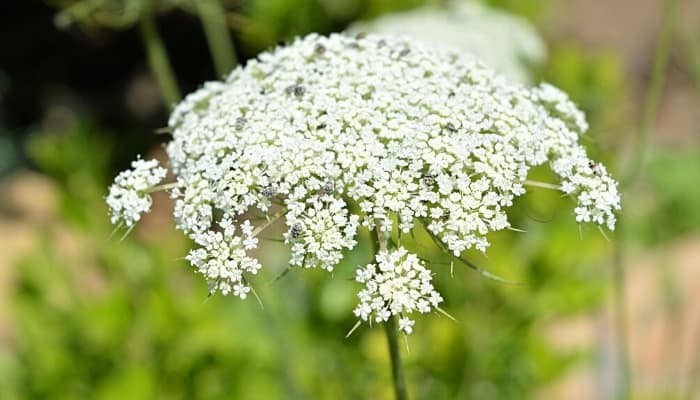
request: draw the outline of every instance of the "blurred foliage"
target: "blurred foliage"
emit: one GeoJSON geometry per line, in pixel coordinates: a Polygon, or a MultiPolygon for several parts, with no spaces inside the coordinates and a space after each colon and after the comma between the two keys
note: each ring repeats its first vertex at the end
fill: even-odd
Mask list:
{"type": "Polygon", "coordinates": [[[644,186],[636,191],[639,197],[644,200],[639,201],[641,207],[632,230],[643,243],[662,243],[680,235],[697,229],[700,225],[700,185],[689,185],[688,182],[700,182],[700,149],[690,147],[682,151],[666,149],[657,150],[650,161],[648,168],[648,180],[644,186]]]}
{"type": "Polygon", "coordinates": [[[195,5],[193,1],[187,0],[47,0],[50,4],[62,10],[56,16],[55,23],[61,27],[65,27],[75,22],[88,26],[105,27],[119,29],[129,28],[137,22],[144,14],[156,11],[164,12],[174,8],[181,7],[190,12],[194,12],[195,5]]]}
{"type": "Polygon", "coordinates": [[[611,51],[585,52],[573,43],[564,42],[552,44],[547,65],[543,67],[541,72],[543,80],[553,83],[567,93],[588,116],[591,123],[591,128],[593,136],[605,129],[604,136],[613,137],[616,130],[610,128],[618,128],[630,123],[630,116],[625,114],[625,110],[619,108],[629,91],[629,84],[624,76],[622,61],[618,55],[611,51]]]}
{"type": "MultiPolygon", "coordinates": [[[[381,328],[363,326],[347,339],[342,339],[355,322],[350,313],[355,304],[354,266],[368,261],[366,240],[330,278],[324,271],[298,271],[270,284],[285,266],[286,253],[273,242],[261,254],[267,268],[253,283],[264,304],[217,296],[208,298],[205,282],[182,261],[189,244],[163,215],[150,215],[128,238],[113,237],[103,199],[110,177],[126,163],[121,155],[144,149],[156,141],[145,134],[139,141],[108,133],[111,129],[85,119],[66,132],[40,132],[29,137],[26,152],[40,170],[58,184],[61,216],[38,231],[38,245],[18,264],[10,300],[13,321],[8,342],[0,342],[0,399],[133,399],[387,399],[391,397],[389,361],[381,328]]],[[[597,311],[609,281],[606,260],[610,245],[593,227],[578,227],[571,217],[572,200],[552,191],[534,189],[518,203],[511,216],[514,226],[528,233],[506,231],[493,235],[488,258],[472,253],[468,257],[480,266],[519,285],[507,285],[491,281],[440,253],[427,236],[401,237],[403,245],[421,250],[431,262],[448,311],[458,322],[436,315],[420,316],[405,357],[410,392],[415,399],[477,398],[482,399],[534,398],[578,362],[594,362],[590,349],[563,346],[547,334],[559,323],[597,311]]],[[[344,28],[349,22],[432,2],[416,0],[267,0],[223,1],[237,46],[248,57],[281,41],[312,31],[327,32],[344,28]]],[[[569,42],[551,42],[549,63],[538,74],[563,89],[588,113],[593,139],[613,136],[630,118],[617,107],[630,91],[618,57],[605,51],[592,54],[569,42]]],[[[648,232],[645,240],[657,241],[700,227],[700,193],[686,183],[700,172],[698,151],[659,153],[650,166],[648,232]]],[[[194,9],[187,0],[53,0],[49,3],[62,8],[58,23],[76,21],[90,30],[96,27],[129,28],[148,5],[162,12],[194,9]]],[[[555,0],[488,0],[489,4],[508,9],[537,22],[555,0]]],[[[593,141],[590,149],[610,157],[609,145],[593,141]]],[[[547,181],[554,179],[541,169],[532,178],[547,181]]]]}
{"type": "Polygon", "coordinates": [[[508,10],[514,14],[522,16],[534,21],[536,21],[546,17],[545,13],[549,10],[551,10],[551,6],[555,5],[561,0],[485,0],[484,3],[500,8],[508,10]]]}
{"type": "MultiPolygon", "coordinates": [[[[350,21],[360,18],[371,18],[389,12],[408,9],[436,1],[419,0],[268,0],[215,0],[220,2],[227,12],[227,20],[243,50],[244,54],[255,54],[280,42],[311,32],[327,33],[340,30],[350,21]]],[[[101,28],[126,29],[136,24],[141,17],[151,12],[166,13],[173,10],[178,10],[193,14],[197,13],[195,0],[45,0],[50,4],[60,10],[55,19],[56,24],[61,27],[66,27],[73,23],[78,23],[87,28],[101,28]]]]}

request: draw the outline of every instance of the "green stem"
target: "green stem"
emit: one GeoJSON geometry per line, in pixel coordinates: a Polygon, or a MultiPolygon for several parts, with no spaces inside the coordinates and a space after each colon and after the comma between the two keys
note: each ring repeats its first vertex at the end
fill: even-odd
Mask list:
{"type": "Polygon", "coordinates": [[[141,15],[139,23],[139,27],[147,55],[149,64],[163,98],[169,108],[179,101],[181,98],[180,92],[163,43],[156,26],[155,18],[152,12],[147,10],[141,15]]]}
{"type": "Polygon", "coordinates": [[[202,23],[210,52],[218,75],[222,77],[226,75],[236,66],[237,62],[233,44],[228,30],[225,15],[225,11],[219,0],[194,0],[198,15],[202,23]]]}
{"type": "Polygon", "coordinates": [[[630,397],[631,377],[629,354],[627,323],[627,310],[625,300],[625,290],[626,272],[624,266],[624,261],[625,255],[624,248],[626,236],[623,218],[619,218],[618,225],[617,242],[614,249],[613,276],[612,282],[613,286],[613,311],[616,336],[616,342],[618,361],[618,367],[620,379],[619,386],[615,397],[621,400],[625,400],[630,397]]]}
{"type": "MultiPolygon", "coordinates": [[[[392,315],[384,324],[385,332],[389,349],[392,372],[392,380],[394,388],[396,400],[408,400],[403,367],[401,360],[398,336],[399,334],[395,317],[392,315]]],[[[381,230],[380,224],[377,224],[374,231],[372,231],[372,238],[375,243],[375,252],[380,251],[387,251],[387,234],[381,230]]]]}
{"type": "MultiPolygon", "coordinates": [[[[656,119],[658,107],[663,89],[670,53],[678,0],[666,0],[662,27],[655,51],[651,77],[647,93],[645,98],[640,122],[634,156],[628,170],[623,171],[623,178],[621,184],[623,190],[633,184],[644,170],[650,132],[656,119]]],[[[614,317],[621,381],[615,397],[621,400],[629,399],[632,379],[629,358],[629,353],[627,331],[627,314],[625,302],[625,248],[627,236],[623,217],[618,220],[618,242],[614,249],[613,274],[613,285],[614,317]]]]}
{"type": "Polygon", "coordinates": [[[395,318],[396,317],[392,316],[385,322],[384,326],[390,355],[392,370],[392,378],[396,400],[407,400],[408,398],[405,381],[403,367],[401,360],[398,336],[399,334],[395,318]]]}
{"type": "Polygon", "coordinates": [[[636,145],[633,159],[622,181],[622,186],[627,186],[635,181],[645,166],[649,138],[652,127],[656,120],[657,112],[664,86],[671,48],[678,0],[665,0],[663,21],[660,34],[655,51],[650,80],[647,93],[644,101],[636,145]]]}

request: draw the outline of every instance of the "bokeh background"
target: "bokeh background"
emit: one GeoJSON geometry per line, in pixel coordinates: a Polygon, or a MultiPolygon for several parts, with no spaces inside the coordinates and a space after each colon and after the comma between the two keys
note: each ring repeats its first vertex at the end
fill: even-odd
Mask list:
{"type": "MultiPolygon", "coordinates": [[[[190,243],[173,226],[167,193],[156,196],[154,210],[127,238],[113,236],[103,201],[110,180],[138,154],[164,158],[161,144],[169,139],[157,129],[165,126],[172,101],[264,50],[309,32],[334,33],[361,22],[361,29],[375,30],[381,18],[407,12],[420,24],[422,11],[448,13],[457,1],[397,0],[13,0],[3,2],[0,24],[0,399],[391,399],[388,355],[382,329],[363,326],[347,339],[343,337],[354,324],[353,266],[370,258],[362,245],[331,278],[323,271],[297,271],[275,281],[285,262],[284,248],[270,244],[259,254],[270,268],[254,283],[262,302],[207,295],[206,283],[182,260],[190,243]]],[[[488,0],[479,9],[517,18],[541,38],[543,52],[533,59],[528,52],[512,55],[530,83],[546,80],[564,89],[586,112],[591,126],[586,145],[622,181],[623,207],[618,231],[606,234],[573,222],[571,201],[552,191],[533,189],[510,214],[514,224],[528,233],[503,232],[493,236],[488,256],[470,255],[480,266],[520,285],[501,284],[467,269],[436,265],[436,283],[446,299],[444,307],[457,321],[434,315],[420,317],[404,355],[410,394],[417,399],[700,399],[700,170],[700,0],[488,0]]],[[[451,21],[454,40],[479,34],[495,52],[512,27],[489,28],[486,17],[451,21]]],[[[534,172],[542,181],[551,178],[543,171],[534,172]]]]}

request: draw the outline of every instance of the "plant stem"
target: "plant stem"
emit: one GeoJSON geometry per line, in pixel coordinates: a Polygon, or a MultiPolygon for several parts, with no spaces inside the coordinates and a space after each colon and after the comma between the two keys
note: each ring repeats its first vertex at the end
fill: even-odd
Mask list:
{"type": "Polygon", "coordinates": [[[622,181],[622,186],[627,186],[636,180],[640,173],[644,169],[648,147],[649,136],[656,118],[659,105],[663,91],[670,54],[678,2],[677,0],[666,0],[664,4],[664,13],[662,25],[654,55],[650,81],[644,102],[640,124],[637,133],[637,139],[633,159],[622,181]]]}
{"type": "Polygon", "coordinates": [[[384,326],[390,355],[392,370],[392,378],[396,400],[407,400],[408,398],[405,381],[403,367],[401,360],[398,336],[399,334],[396,323],[395,317],[391,316],[385,323],[384,326]]]}
{"type": "Polygon", "coordinates": [[[168,109],[181,99],[180,91],[172,69],[162,40],[157,29],[154,14],[149,10],[145,10],[141,16],[139,22],[139,27],[151,70],[155,78],[163,99],[167,105],[168,109]]]}
{"type": "MultiPolygon", "coordinates": [[[[403,367],[401,360],[398,336],[399,334],[395,318],[393,315],[384,323],[385,332],[389,349],[392,372],[392,379],[396,400],[408,400],[403,367]]],[[[382,251],[387,251],[387,233],[383,231],[378,223],[372,233],[372,238],[375,243],[375,252],[382,251]]]]}
{"type": "Polygon", "coordinates": [[[219,0],[194,0],[198,15],[202,23],[210,52],[218,75],[222,77],[229,73],[235,66],[237,62],[233,44],[227,26],[225,12],[219,0]]]}
{"type": "Polygon", "coordinates": [[[619,375],[619,386],[617,389],[615,398],[622,400],[626,400],[630,397],[631,375],[629,356],[627,321],[627,311],[625,295],[625,290],[626,272],[624,266],[626,233],[624,223],[624,218],[619,218],[618,225],[617,242],[614,249],[613,272],[612,282],[613,286],[613,314],[616,336],[617,359],[619,375]]]}
{"type": "MultiPolygon", "coordinates": [[[[666,0],[664,4],[664,15],[661,30],[655,51],[651,77],[643,108],[640,124],[638,129],[634,157],[627,170],[623,172],[623,178],[621,182],[622,190],[626,189],[634,183],[644,170],[650,132],[656,119],[657,111],[663,89],[670,53],[678,0],[666,0]]],[[[625,400],[630,397],[632,376],[630,367],[627,331],[627,314],[625,302],[625,246],[628,239],[623,216],[618,220],[618,242],[614,248],[613,273],[613,311],[617,342],[618,360],[620,379],[615,398],[625,400]]]]}

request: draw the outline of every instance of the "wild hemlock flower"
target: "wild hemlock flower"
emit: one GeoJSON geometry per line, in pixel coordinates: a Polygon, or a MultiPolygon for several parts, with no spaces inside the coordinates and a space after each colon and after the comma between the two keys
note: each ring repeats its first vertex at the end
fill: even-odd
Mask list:
{"type": "Polygon", "coordinates": [[[157,160],[147,160],[138,159],[132,162],[131,169],[122,172],[116,177],[114,182],[109,191],[106,201],[110,210],[110,219],[113,224],[122,224],[129,228],[139,221],[142,214],[150,211],[152,201],[150,195],[150,191],[164,179],[167,173],[165,168],[160,167],[157,160]]]}
{"type": "Polygon", "coordinates": [[[349,215],[345,202],[330,195],[322,196],[314,196],[306,200],[305,208],[298,207],[291,209],[285,217],[290,230],[284,235],[286,243],[291,244],[292,253],[290,265],[295,266],[310,267],[317,266],[330,272],[341,261],[343,248],[352,249],[356,244],[355,237],[359,224],[357,215],[349,215]]]}
{"type": "Polygon", "coordinates": [[[409,253],[403,246],[391,251],[380,251],[376,256],[376,264],[370,264],[356,271],[356,281],[364,284],[364,288],[358,293],[360,303],[354,310],[354,315],[365,321],[384,322],[394,315],[400,315],[399,327],[406,335],[411,333],[414,322],[404,315],[414,312],[427,313],[438,306],[443,300],[441,296],[433,287],[431,273],[418,258],[415,254],[409,253]]]}
{"type": "MultiPolygon", "coordinates": [[[[576,220],[614,228],[616,211],[621,207],[616,183],[601,164],[591,161],[577,141],[587,128],[584,116],[561,91],[545,83],[533,89],[511,82],[476,60],[449,49],[438,49],[404,38],[369,35],[354,38],[342,35],[321,36],[312,34],[262,55],[233,71],[224,82],[209,82],[177,105],[168,122],[174,139],[166,146],[175,180],[171,194],[175,201],[175,224],[200,247],[190,251],[187,260],[208,279],[211,292],[232,293],[244,299],[251,289],[246,279],[262,268],[248,253],[258,245],[257,235],[284,214],[287,230],[283,237],[292,249],[290,265],[332,270],[342,258],[342,250],[353,248],[359,225],[388,234],[395,228],[410,233],[418,220],[456,256],[471,248],[486,251],[488,233],[510,227],[506,213],[516,196],[523,196],[529,168],[548,163],[561,180],[561,191],[577,199],[576,220]],[[262,224],[243,216],[264,213],[262,224]]],[[[378,253],[376,263],[358,269],[358,280],[365,283],[356,312],[361,319],[381,321],[398,314],[401,331],[410,334],[414,323],[405,315],[413,311],[428,312],[443,300],[432,286],[430,273],[415,255],[400,247],[378,253]]],[[[117,220],[135,222],[133,211],[147,211],[142,203],[123,200],[134,198],[141,202],[144,189],[125,185],[121,174],[111,189],[121,193],[118,201],[107,200],[117,220]]]]}

